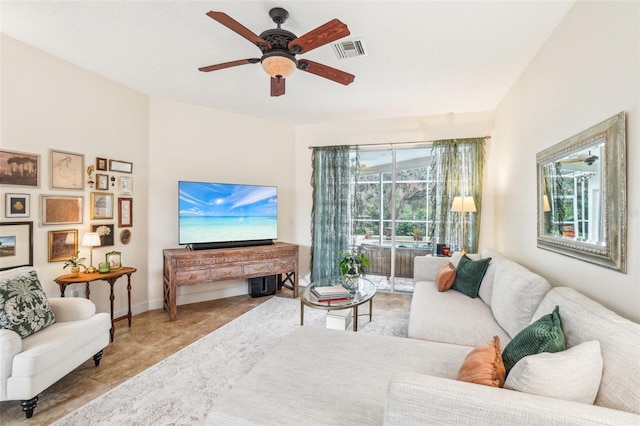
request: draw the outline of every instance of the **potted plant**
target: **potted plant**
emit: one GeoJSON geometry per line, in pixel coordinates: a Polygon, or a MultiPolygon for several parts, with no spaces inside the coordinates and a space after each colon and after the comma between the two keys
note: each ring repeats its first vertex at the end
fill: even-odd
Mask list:
{"type": "Polygon", "coordinates": [[[419,229],[414,229],[411,234],[412,234],[414,242],[415,241],[423,241],[424,237],[424,233],[423,230],[419,229]]]}
{"type": "Polygon", "coordinates": [[[87,269],[84,263],[87,259],[83,257],[81,259],[79,256],[79,251],[69,259],[67,261],[66,259],[63,269],[66,269],[67,267],[71,267],[71,275],[74,277],[78,277],[80,273],[80,267],[87,269]]]}
{"type": "Polygon", "coordinates": [[[358,277],[365,272],[365,268],[369,265],[369,261],[367,257],[353,249],[349,251],[341,250],[340,253],[342,256],[338,264],[338,266],[344,278],[344,282],[348,287],[351,286],[358,281],[358,277]]]}

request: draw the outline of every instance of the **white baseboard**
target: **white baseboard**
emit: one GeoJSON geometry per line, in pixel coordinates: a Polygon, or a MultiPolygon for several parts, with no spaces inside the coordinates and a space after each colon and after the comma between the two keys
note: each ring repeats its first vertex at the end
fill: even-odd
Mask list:
{"type": "MultiPolygon", "coordinates": [[[[177,299],[177,306],[188,304],[212,300],[248,294],[248,288],[246,284],[235,286],[227,287],[210,290],[182,295],[178,294],[177,299]]],[[[163,300],[153,300],[148,302],[148,309],[163,309],[163,300]]]]}

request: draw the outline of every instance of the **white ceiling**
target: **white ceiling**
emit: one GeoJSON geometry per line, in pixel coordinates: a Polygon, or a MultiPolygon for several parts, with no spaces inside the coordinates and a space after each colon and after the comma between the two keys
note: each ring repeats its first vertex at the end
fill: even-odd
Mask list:
{"type": "Polygon", "coordinates": [[[245,1],[2,1],[0,5],[0,31],[12,37],[143,93],[242,114],[295,124],[302,124],[344,120],[430,115],[493,110],[570,8],[574,1],[245,1]],[[205,15],[210,10],[223,11],[257,34],[276,27],[267,14],[272,7],[285,7],[291,18],[281,27],[299,36],[336,17],[349,26],[352,35],[340,41],[356,38],[364,41],[369,56],[338,60],[329,44],[300,56],[356,75],[354,83],[344,86],[309,73],[297,71],[287,80],[286,95],[279,97],[269,97],[269,79],[258,63],[206,73],[198,72],[197,67],[260,56],[260,51],[248,41],[205,15]]]}

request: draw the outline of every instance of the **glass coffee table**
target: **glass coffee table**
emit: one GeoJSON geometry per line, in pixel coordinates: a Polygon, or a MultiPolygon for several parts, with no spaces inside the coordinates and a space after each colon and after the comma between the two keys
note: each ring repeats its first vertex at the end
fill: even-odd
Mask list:
{"type": "Polygon", "coordinates": [[[351,293],[352,298],[325,301],[319,300],[313,292],[313,288],[332,286],[339,284],[346,286],[343,276],[335,276],[316,281],[307,286],[300,296],[301,306],[300,325],[304,325],[304,309],[305,305],[315,309],[320,309],[329,311],[334,310],[348,309],[353,308],[353,331],[356,332],[358,323],[358,307],[364,303],[369,302],[369,319],[371,322],[372,316],[372,300],[376,293],[376,286],[368,279],[361,277],[358,278],[351,293]]]}

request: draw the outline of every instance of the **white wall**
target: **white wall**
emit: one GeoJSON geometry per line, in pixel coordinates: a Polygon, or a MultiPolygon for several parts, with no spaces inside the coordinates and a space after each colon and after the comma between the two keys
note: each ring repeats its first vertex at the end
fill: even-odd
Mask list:
{"type": "MultiPolygon", "coordinates": [[[[480,137],[490,135],[493,128],[493,113],[489,112],[451,114],[432,116],[393,118],[376,120],[341,122],[296,127],[295,163],[295,189],[296,199],[295,242],[300,245],[300,276],[310,273],[311,222],[312,198],[311,176],[312,172],[310,146],[379,144],[428,141],[455,138],[480,137]]],[[[490,220],[483,220],[486,216],[492,214],[492,195],[491,188],[485,188],[483,196],[483,216],[481,232],[482,244],[492,245],[491,237],[493,233],[490,220]]],[[[487,144],[487,154],[491,151],[491,139],[487,144]]]]}
{"type": "MultiPolygon", "coordinates": [[[[0,145],[2,149],[40,155],[40,187],[4,186],[0,189],[2,201],[2,221],[34,221],[33,245],[34,261],[47,296],[59,296],[59,289],[52,279],[70,271],[62,269],[63,262],[48,263],[48,231],[78,229],[79,241],[92,224],[115,224],[115,246],[94,248],[93,263],[96,267],[108,251],[116,250],[122,252],[123,264],[139,268],[133,276],[132,300],[136,313],[147,309],[147,278],[146,227],[147,207],[148,97],[105,79],[6,36],[1,35],[1,86],[0,145]],[[133,202],[134,211],[131,243],[127,245],[120,244],[116,211],[113,220],[90,220],[90,188],[85,184],[85,191],[50,189],[50,148],[85,155],[85,166],[94,165],[96,156],[133,162],[133,202]],[[84,196],[84,223],[80,225],[40,226],[40,194],[84,196]],[[31,194],[31,213],[29,218],[16,220],[3,217],[6,192],[25,193],[31,194]]],[[[91,298],[96,304],[99,311],[109,312],[109,286],[104,280],[91,285],[91,298]]],[[[126,278],[121,278],[116,284],[115,309],[118,315],[127,311],[126,278]]],[[[81,255],[89,258],[89,249],[80,246],[81,255]]],[[[67,296],[74,287],[67,287],[67,296]]],[[[111,191],[118,197],[117,189],[111,191]]]]}
{"type": "Polygon", "coordinates": [[[490,178],[495,194],[495,242],[496,248],[549,279],[554,286],[571,286],[635,322],[640,320],[640,214],[640,104],[640,2],[577,2],[497,108],[495,123],[495,155],[491,169],[495,172],[490,178]],[[621,111],[626,111],[627,136],[628,208],[629,213],[627,247],[628,273],[624,274],[541,249],[536,248],[536,153],[582,131],[621,111]]]}
{"type": "MultiPolygon", "coordinates": [[[[168,100],[152,98],[150,111],[149,194],[148,240],[149,270],[149,299],[151,308],[161,308],[163,295],[162,286],[162,249],[178,247],[178,209],[177,186],[178,180],[274,185],[278,187],[278,241],[293,242],[294,198],[294,138],[293,127],[270,121],[262,120],[168,100]]],[[[177,305],[247,293],[247,283],[245,279],[178,288],[177,305]]]]}

